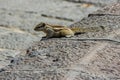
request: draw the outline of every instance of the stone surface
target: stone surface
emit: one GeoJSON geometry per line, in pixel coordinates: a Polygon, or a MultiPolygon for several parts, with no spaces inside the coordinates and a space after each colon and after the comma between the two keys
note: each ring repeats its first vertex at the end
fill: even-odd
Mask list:
{"type": "MultiPolygon", "coordinates": [[[[52,39],[44,41],[38,42],[41,38],[43,36],[42,33],[34,33],[33,29],[36,24],[40,22],[45,22],[64,25],[68,25],[81,19],[86,16],[90,13],[97,10],[103,5],[115,2],[119,0],[110,1],[112,0],[107,1],[105,0],[103,1],[81,0],[81,2],[87,2],[85,3],[73,3],[65,1],[47,0],[44,6],[45,0],[22,0],[18,1],[14,0],[1,0],[0,3],[0,40],[0,75],[0,79],[41,79],[41,80],[45,79],[60,80],[64,79],[73,80],[73,79],[78,80],[83,79],[94,80],[99,79],[97,80],[104,79],[120,79],[120,68],[119,57],[120,47],[118,43],[114,42],[109,42],[103,41],[99,42],[89,41],[85,41],[81,42],[73,40],[66,40],[52,39]],[[35,34],[40,34],[36,36],[35,34]]],[[[119,30],[120,26],[119,21],[120,21],[119,10],[120,4],[114,4],[114,5],[106,7],[89,16],[88,18],[84,18],[82,21],[70,26],[81,26],[88,27],[93,26],[97,27],[104,26],[106,31],[101,31],[93,33],[87,33],[72,37],[75,38],[108,38],[120,41],[119,30]],[[100,14],[106,14],[104,15],[98,15],[100,14]]]]}
{"type": "MultiPolygon", "coordinates": [[[[60,1],[52,0],[45,0],[47,1],[41,0],[28,0],[24,1],[24,0],[19,1],[13,0],[10,1],[6,0],[1,0],[0,3],[0,14],[3,14],[0,16],[0,20],[3,20],[3,24],[4,23],[10,24],[16,26],[20,25],[18,26],[28,27],[28,26],[30,27],[42,21],[42,22],[46,22],[55,24],[70,25],[72,23],[82,19],[84,17],[88,15],[88,14],[93,12],[94,11],[99,10],[97,9],[101,8],[94,5],[89,6],[87,7],[82,5],[84,4],[77,3],[73,3],[69,2],[62,0],[64,1],[58,0],[60,1]],[[44,14],[50,16],[48,15],[55,17],[59,17],[71,19],[73,20],[72,22],[67,20],[56,19],[56,18],[43,17],[41,14],[44,14]]],[[[0,25],[2,23],[1,21],[0,25]]]]}
{"type": "MultiPolygon", "coordinates": [[[[34,45],[27,49],[26,53],[28,53],[24,56],[22,56],[17,59],[17,63],[12,60],[12,63],[1,70],[0,77],[2,79],[23,79],[36,80],[34,79],[41,80],[119,80],[120,78],[120,44],[119,42],[105,41],[85,41],[69,40],[68,38],[65,40],[59,38],[57,39],[51,39],[38,42],[37,41],[34,45]]],[[[102,26],[105,27],[105,30],[93,33],[94,32],[90,32],[72,37],[73,38],[75,39],[80,38],[107,38],[120,41],[120,25],[119,20],[120,22],[120,16],[112,15],[103,15],[101,16],[97,15],[95,16],[91,16],[87,18],[81,19],[83,20],[72,25],[71,26],[71,27],[75,26],[94,27],[98,27],[102,26]]],[[[116,4],[119,5],[119,4],[120,3],[116,4]]],[[[111,8],[110,6],[109,9],[111,8]]]]}
{"type": "Polygon", "coordinates": [[[10,59],[15,57],[16,55],[25,54],[25,49],[26,49],[30,46],[31,46],[33,42],[41,40],[40,39],[40,38],[36,36],[31,34],[18,29],[12,28],[10,28],[0,27],[0,68],[4,67],[10,63],[10,59]]]}
{"type": "Polygon", "coordinates": [[[101,6],[105,6],[106,4],[110,4],[115,3],[120,1],[118,0],[65,0],[68,1],[77,2],[84,3],[88,3],[95,4],[101,6]]]}
{"type": "Polygon", "coordinates": [[[101,9],[94,13],[95,14],[101,14],[110,15],[119,16],[120,15],[119,10],[120,12],[120,4],[117,4],[117,3],[113,5],[109,5],[101,9]],[[111,7],[111,8],[110,9],[110,7],[111,7]]]}
{"type": "Polygon", "coordinates": [[[20,29],[14,29],[16,28],[11,29],[11,30],[7,28],[7,29],[9,30],[5,30],[6,28],[4,28],[0,27],[0,29],[4,31],[5,32],[1,32],[0,35],[0,48],[9,49],[15,49],[13,50],[17,49],[20,50],[21,49],[25,49],[29,47],[27,46],[31,46],[28,44],[34,41],[39,41],[40,39],[40,38],[36,36],[26,32],[22,31],[18,30],[20,29]]]}
{"type": "MultiPolygon", "coordinates": [[[[12,57],[13,58],[17,56],[15,55],[22,55],[26,53],[26,49],[35,43],[35,42],[40,41],[41,37],[43,36],[42,32],[38,32],[38,33],[33,30],[35,25],[42,21],[43,22],[51,23],[55,24],[68,25],[72,23],[81,19],[86,16],[90,13],[100,8],[100,7],[94,5],[86,6],[85,7],[83,3],[73,3],[61,0],[60,1],[52,0],[22,0],[18,1],[14,0],[7,1],[9,0],[0,0],[0,61],[0,68],[1,68],[9,64],[12,57]],[[50,17],[51,16],[53,17],[50,17]]],[[[30,55],[33,56],[35,55],[30,55]]],[[[17,61],[19,61],[18,59],[17,61]]]]}

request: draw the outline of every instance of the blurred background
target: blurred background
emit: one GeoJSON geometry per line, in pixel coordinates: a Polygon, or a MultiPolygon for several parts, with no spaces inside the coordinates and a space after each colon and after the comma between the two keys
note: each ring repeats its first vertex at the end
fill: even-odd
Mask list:
{"type": "Polygon", "coordinates": [[[11,26],[17,26],[29,28],[27,27],[33,26],[38,23],[42,21],[43,22],[51,23],[54,24],[69,25],[75,22],[79,21],[85,17],[90,13],[94,13],[93,12],[108,4],[109,4],[119,1],[117,0],[0,0],[0,21],[1,19],[0,25],[7,25],[7,24],[11,26]]]}

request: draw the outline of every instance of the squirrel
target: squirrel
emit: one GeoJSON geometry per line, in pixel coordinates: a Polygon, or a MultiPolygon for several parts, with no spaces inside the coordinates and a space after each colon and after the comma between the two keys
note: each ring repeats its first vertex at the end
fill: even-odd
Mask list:
{"type": "MultiPolygon", "coordinates": [[[[73,38],[68,38],[74,36],[76,34],[88,32],[96,32],[100,30],[100,29],[104,30],[105,28],[103,26],[97,27],[89,27],[85,28],[79,27],[73,27],[69,28],[65,26],[57,25],[53,25],[41,22],[40,24],[39,22],[39,24],[35,26],[34,30],[37,31],[42,31],[47,35],[41,39],[44,40],[45,40],[49,38],[51,38],[55,37],[53,38],[58,37],[66,37],[70,40],[83,41],[89,41],[87,40],[92,41],[108,41],[120,43],[120,41],[112,39],[102,38],[77,38],[79,39],[73,38]]],[[[66,40],[66,38],[61,38],[61,40],[66,40]]]]}
{"type": "Polygon", "coordinates": [[[104,27],[103,26],[99,27],[89,27],[85,28],[79,27],[73,27],[69,28],[65,26],[57,25],[53,25],[41,22],[40,24],[39,22],[39,24],[35,26],[34,30],[37,31],[42,31],[47,35],[43,38],[49,39],[47,38],[58,37],[68,37],[66,38],[74,36],[76,34],[88,32],[96,32],[100,30],[100,29],[104,29],[104,27]]]}

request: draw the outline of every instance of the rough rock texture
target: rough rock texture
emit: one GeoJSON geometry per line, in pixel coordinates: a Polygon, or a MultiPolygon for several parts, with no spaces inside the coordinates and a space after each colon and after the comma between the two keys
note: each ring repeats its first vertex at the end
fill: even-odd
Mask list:
{"type": "MultiPolygon", "coordinates": [[[[6,68],[1,69],[0,78],[3,79],[21,79],[21,80],[25,79],[32,80],[65,80],[119,80],[120,78],[120,44],[119,42],[105,41],[84,41],[70,40],[68,39],[64,40],[60,39],[51,39],[38,42],[37,42],[26,51],[26,55],[17,58],[17,57],[12,60],[10,65],[5,67],[6,68]]],[[[76,26],[81,26],[88,27],[93,26],[97,27],[104,26],[106,30],[93,33],[89,33],[89,32],[84,34],[78,35],[72,38],[80,38],[84,37],[89,38],[99,38],[107,38],[116,40],[120,41],[120,22],[119,24],[120,19],[120,15],[116,16],[117,15],[104,15],[100,16],[95,14],[95,16],[93,15],[87,18],[85,18],[81,21],[71,25],[71,27],[76,26]]],[[[112,8],[115,12],[114,13],[120,12],[120,8],[119,11],[115,6],[115,5],[110,5],[115,7],[113,8],[109,6],[107,9],[110,8],[108,9],[112,8]]],[[[116,5],[120,5],[119,3],[116,5]]],[[[101,12],[103,11],[102,9],[101,12]]]]}
{"type": "Polygon", "coordinates": [[[22,0],[18,1],[14,0],[0,0],[0,55],[0,68],[1,68],[9,64],[11,59],[15,57],[17,55],[24,55],[26,51],[27,47],[28,48],[35,43],[33,42],[39,41],[43,35],[40,31],[40,33],[35,32],[33,28],[36,25],[40,22],[44,22],[56,24],[61,24],[68,25],[72,23],[81,19],[86,16],[90,13],[100,8],[101,7],[94,6],[96,5],[84,6],[83,4],[79,3],[73,3],[61,0],[22,0]],[[51,16],[53,17],[50,17],[51,16]]]}
{"type": "Polygon", "coordinates": [[[106,6],[104,5],[109,4],[119,2],[119,0],[65,0],[68,1],[75,2],[79,3],[77,2],[84,3],[88,3],[95,4],[101,6],[106,6]]]}
{"type": "Polygon", "coordinates": [[[4,67],[3,66],[4,64],[4,66],[8,65],[10,61],[9,58],[13,58],[17,55],[22,54],[20,53],[25,54],[25,50],[29,47],[27,46],[31,46],[33,43],[33,42],[41,40],[39,39],[41,38],[32,34],[21,30],[16,28],[8,28],[4,26],[0,26],[0,61],[1,59],[0,64],[0,68],[4,67]]]}
{"type": "Polygon", "coordinates": [[[107,15],[111,15],[118,16],[120,15],[119,11],[120,9],[120,4],[113,4],[115,5],[110,6],[112,5],[109,5],[105,7],[102,9],[101,9],[94,13],[95,14],[100,14],[102,16],[101,14],[107,15]],[[109,8],[110,7],[112,8],[109,8]]]}
{"type": "Polygon", "coordinates": [[[83,5],[85,4],[77,3],[72,3],[67,1],[61,0],[55,1],[57,0],[33,0],[35,1],[31,0],[27,0],[25,1],[23,0],[19,1],[13,0],[7,1],[9,0],[1,0],[0,3],[1,6],[0,7],[1,12],[0,10],[1,17],[0,15],[0,20],[2,20],[2,22],[0,22],[1,25],[1,23],[6,25],[6,23],[10,25],[17,26],[26,27],[28,27],[26,28],[31,27],[37,24],[42,21],[55,24],[70,25],[70,24],[79,20],[80,20],[85,17],[90,13],[92,13],[92,12],[97,10],[102,7],[98,7],[94,5],[86,6],[83,5]],[[56,17],[61,17],[62,19],[55,18],[56,17]],[[43,14],[47,15],[48,17],[43,16],[43,14]],[[52,16],[53,18],[52,18],[48,16],[52,16]],[[67,18],[67,20],[65,19],[63,18],[67,18]]]}

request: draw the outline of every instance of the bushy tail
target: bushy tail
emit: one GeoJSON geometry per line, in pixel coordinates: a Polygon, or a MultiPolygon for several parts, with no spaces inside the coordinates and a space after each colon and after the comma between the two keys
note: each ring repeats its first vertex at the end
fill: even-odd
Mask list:
{"type": "Polygon", "coordinates": [[[102,26],[98,27],[75,27],[71,28],[71,29],[75,34],[88,32],[97,32],[101,30],[104,30],[104,27],[102,26]]]}

